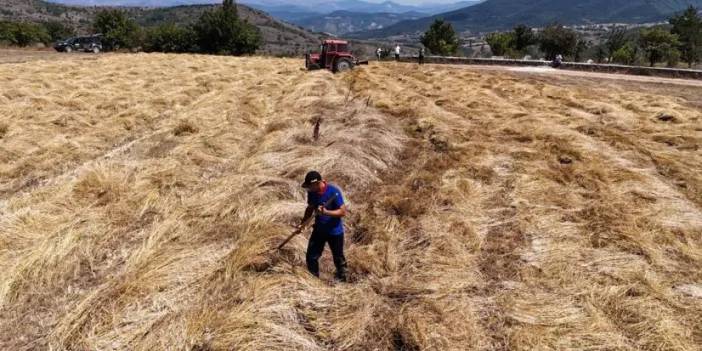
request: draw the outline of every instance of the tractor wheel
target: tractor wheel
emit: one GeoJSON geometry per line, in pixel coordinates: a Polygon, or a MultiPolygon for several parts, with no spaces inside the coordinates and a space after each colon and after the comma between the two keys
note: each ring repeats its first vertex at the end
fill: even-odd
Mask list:
{"type": "Polygon", "coordinates": [[[353,64],[350,60],[346,59],[339,59],[336,63],[334,69],[335,72],[343,72],[349,70],[353,68],[353,64]]]}

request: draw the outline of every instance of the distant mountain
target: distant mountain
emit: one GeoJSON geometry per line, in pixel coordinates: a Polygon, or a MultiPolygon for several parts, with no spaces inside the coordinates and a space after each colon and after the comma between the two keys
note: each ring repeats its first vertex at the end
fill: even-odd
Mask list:
{"type": "Polygon", "coordinates": [[[390,1],[386,1],[382,3],[375,3],[358,0],[330,0],[326,1],[322,0],[295,1],[291,0],[240,0],[245,4],[265,11],[271,13],[287,10],[293,12],[319,13],[324,14],[340,11],[365,12],[376,13],[381,12],[396,13],[400,13],[418,10],[418,7],[400,4],[390,1]]]}
{"type": "MultiPolygon", "coordinates": [[[[400,4],[389,0],[381,3],[371,2],[360,0],[332,0],[328,1],[318,0],[303,1],[287,0],[242,0],[237,2],[271,13],[280,13],[284,12],[297,13],[303,12],[308,14],[313,13],[329,13],[337,11],[344,11],[378,13],[404,13],[414,11],[429,14],[429,15],[452,10],[472,5],[481,1],[479,0],[465,0],[449,4],[424,4],[415,6],[400,4]]],[[[69,5],[82,6],[117,6],[140,7],[168,7],[199,4],[217,4],[223,2],[220,0],[51,0],[51,2],[69,5]]]]}
{"type": "MultiPolygon", "coordinates": [[[[464,0],[448,4],[424,4],[415,6],[400,4],[389,0],[384,2],[378,3],[359,0],[317,0],[300,1],[296,0],[239,0],[238,3],[263,11],[278,19],[292,23],[305,23],[304,27],[314,30],[325,28],[324,32],[335,33],[347,33],[351,27],[357,30],[366,30],[382,28],[400,21],[420,18],[473,5],[485,0],[464,0]],[[322,16],[334,13],[338,17],[339,11],[354,12],[353,16],[343,16],[342,24],[331,21],[323,23],[322,16]],[[394,14],[399,16],[388,16],[384,14],[394,14]],[[361,13],[370,14],[365,16],[361,13]]],[[[222,0],[48,0],[54,3],[77,6],[106,6],[141,7],[171,7],[198,4],[219,4],[222,0]]]]}
{"type": "Polygon", "coordinates": [[[374,3],[356,0],[342,0],[340,1],[331,1],[323,4],[322,6],[332,6],[338,10],[343,10],[356,12],[377,13],[401,13],[413,11],[418,11],[419,7],[399,4],[391,1],[387,1],[380,3],[374,3]]]}
{"type": "Polygon", "coordinates": [[[348,33],[369,30],[380,29],[404,20],[409,20],[421,18],[426,16],[426,14],[415,12],[397,13],[363,13],[347,11],[336,11],[325,15],[321,14],[303,18],[290,20],[291,22],[312,31],[330,33],[336,35],[340,35],[348,33]]]}
{"type": "Polygon", "coordinates": [[[395,35],[414,34],[425,31],[436,18],[442,18],[452,23],[456,30],[462,32],[466,31],[480,32],[509,29],[518,24],[524,24],[532,26],[543,26],[555,22],[563,24],[612,23],[643,23],[664,20],[673,13],[683,10],[690,5],[702,7],[702,0],[581,0],[575,1],[553,0],[488,0],[480,4],[420,19],[403,21],[382,29],[358,33],[352,35],[359,38],[383,38],[395,35]]]}
{"type": "Polygon", "coordinates": [[[486,0],[464,0],[459,2],[444,4],[432,4],[428,3],[417,6],[421,12],[427,13],[431,15],[452,11],[459,9],[468,7],[473,6],[485,1],[486,0]]]}
{"type": "Polygon", "coordinates": [[[250,6],[264,11],[272,15],[277,18],[288,21],[299,20],[321,14],[327,14],[339,11],[347,11],[359,13],[390,13],[401,14],[410,12],[414,12],[429,15],[440,13],[476,4],[483,0],[465,0],[449,4],[404,5],[391,1],[387,1],[380,3],[375,3],[359,0],[330,0],[326,1],[320,0],[301,1],[287,0],[240,0],[244,3],[250,6]]]}
{"type": "Polygon", "coordinates": [[[359,0],[313,0],[304,2],[289,0],[240,0],[250,6],[262,10],[274,17],[284,21],[296,24],[313,31],[320,31],[339,35],[357,31],[364,31],[384,28],[400,21],[417,19],[439,13],[477,4],[484,0],[466,0],[448,4],[403,5],[392,1],[387,1],[380,3],[375,3],[359,0]]]}

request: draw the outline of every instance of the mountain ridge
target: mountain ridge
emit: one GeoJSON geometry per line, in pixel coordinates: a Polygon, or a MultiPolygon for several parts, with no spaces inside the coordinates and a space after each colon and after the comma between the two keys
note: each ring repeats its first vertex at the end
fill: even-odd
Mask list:
{"type": "Polygon", "coordinates": [[[338,35],[365,30],[379,29],[394,24],[403,20],[423,18],[426,14],[416,12],[396,13],[372,13],[356,12],[344,10],[340,10],[324,15],[318,15],[291,20],[290,22],[305,28],[314,32],[323,32],[338,35]]]}
{"type": "Polygon", "coordinates": [[[458,32],[483,32],[508,29],[518,24],[524,24],[537,27],[556,22],[567,25],[598,23],[639,23],[654,22],[664,20],[673,13],[683,10],[690,5],[702,7],[702,0],[663,0],[659,1],[641,0],[582,0],[576,5],[558,0],[489,0],[473,6],[414,20],[402,21],[388,27],[378,30],[356,33],[351,36],[362,38],[377,38],[398,35],[414,34],[425,30],[435,19],[442,18],[452,24],[458,32]]]}

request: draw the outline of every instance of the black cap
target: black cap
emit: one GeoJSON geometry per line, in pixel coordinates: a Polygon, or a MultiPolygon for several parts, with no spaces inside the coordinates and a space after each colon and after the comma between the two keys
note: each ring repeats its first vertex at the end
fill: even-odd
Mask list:
{"type": "Polygon", "coordinates": [[[303,189],[308,187],[312,184],[317,182],[322,181],[322,177],[320,173],[316,171],[309,171],[305,177],[304,183],[302,185],[303,189]]]}

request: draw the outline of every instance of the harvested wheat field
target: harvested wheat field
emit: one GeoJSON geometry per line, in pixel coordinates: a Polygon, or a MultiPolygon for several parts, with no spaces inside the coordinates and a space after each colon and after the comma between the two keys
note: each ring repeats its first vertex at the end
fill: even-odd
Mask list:
{"type": "Polygon", "coordinates": [[[702,334],[702,117],[699,87],[548,77],[457,67],[386,63],[362,67],[350,73],[303,72],[301,60],[183,55],[139,54],[102,56],[88,65],[82,60],[39,61],[0,65],[0,350],[701,350],[702,334]],[[280,252],[268,250],[284,240],[305,209],[305,194],[299,185],[308,169],[316,169],[344,189],[350,212],[346,220],[346,248],[352,282],[332,285],[333,266],[327,249],[322,260],[322,280],[312,277],[305,270],[306,236],[298,236],[280,252]],[[320,139],[313,140],[313,121],[321,118],[320,139]]]}

